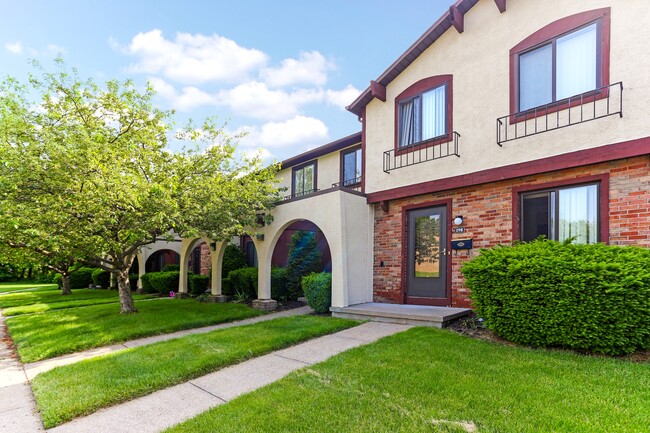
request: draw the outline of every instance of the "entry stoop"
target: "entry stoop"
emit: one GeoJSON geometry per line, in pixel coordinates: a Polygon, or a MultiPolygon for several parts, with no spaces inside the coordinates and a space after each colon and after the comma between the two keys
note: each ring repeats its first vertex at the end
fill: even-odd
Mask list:
{"type": "Polygon", "coordinates": [[[360,320],[367,320],[391,323],[442,328],[446,327],[447,323],[453,320],[469,314],[473,311],[468,308],[460,308],[429,306],[396,304],[376,303],[373,302],[353,305],[346,307],[331,307],[332,316],[335,317],[360,320]]]}

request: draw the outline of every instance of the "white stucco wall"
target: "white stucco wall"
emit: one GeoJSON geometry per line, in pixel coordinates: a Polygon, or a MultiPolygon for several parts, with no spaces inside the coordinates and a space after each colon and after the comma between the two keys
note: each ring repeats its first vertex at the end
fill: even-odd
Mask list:
{"type": "Polygon", "coordinates": [[[386,103],[374,98],[366,108],[366,192],[374,192],[556,155],[579,150],[650,136],[650,124],[647,120],[650,104],[650,54],[650,2],[646,0],[609,1],[599,0],[508,0],[506,13],[500,14],[493,0],[481,0],[464,17],[464,31],[461,35],[452,27],[392,82],[387,86],[386,103]],[[563,17],[603,7],[611,7],[610,83],[622,81],[624,85],[623,100],[624,118],[614,116],[509,142],[500,147],[496,143],[496,118],[510,114],[510,91],[509,52],[511,48],[542,27],[563,17]],[[392,171],[388,175],[382,171],[383,152],[394,148],[395,97],[414,83],[424,78],[453,73],[453,129],[460,133],[460,158],[450,157],[392,171]]]}

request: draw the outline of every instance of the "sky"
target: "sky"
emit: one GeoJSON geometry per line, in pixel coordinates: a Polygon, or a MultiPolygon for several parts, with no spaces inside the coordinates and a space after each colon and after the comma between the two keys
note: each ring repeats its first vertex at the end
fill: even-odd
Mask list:
{"type": "Polygon", "coordinates": [[[54,70],[54,58],[60,54],[67,65],[78,69],[80,77],[102,82],[111,79],[131,79],[140,87],[150,82],[158,92],[154,103],[161,109],[176,109],[176,124],[181,127],[189,118],[199,123],[208,116],[215,116],[230,134],[247,133],[239,142],[239,151],[249,154],[260,152],[267,162],[279,161],[359,131],[362,127],[356,116],[344,109],[380,75],[445,12],[453,0],[324,0],[320,1],[276,0],[203,1],[135,0],[90,1],[68,0],[0,0],[0,76],[10,75],[24,81],[33,68],[29,59],[37,59],[46,70],[54,70]]]}

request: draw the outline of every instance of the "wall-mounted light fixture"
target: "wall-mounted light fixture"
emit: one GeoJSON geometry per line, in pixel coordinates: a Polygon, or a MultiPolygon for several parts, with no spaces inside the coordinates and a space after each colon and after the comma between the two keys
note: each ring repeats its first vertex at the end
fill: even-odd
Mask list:
{"type": "Polygon", "coordinates": [[[216,242],[211,242],[209,245],[211,250],[214,251],[216,250],[216,242]]]}
{"type": "Polygon", "coordinates": [[[256,237],[257,240],[260,241],[264,241],[265,236],[263,235],[265,234],[257,234],[256,237]]]}
{"type": "Polygon", "coordinates": [[[454,225],[461,225],[463,222],[463,216],[459,216],[461,215],[457,216],[456,216],[453,221],[454,225]]]}

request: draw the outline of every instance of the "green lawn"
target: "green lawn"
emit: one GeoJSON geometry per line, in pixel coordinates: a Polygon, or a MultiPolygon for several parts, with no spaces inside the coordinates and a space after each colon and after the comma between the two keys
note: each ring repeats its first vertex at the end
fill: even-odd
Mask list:
{"type": "MultiPolygon", "coordinates": [[[[52,310],[98,304],[114,303],[119,302],[118,291],[85,289],[74,289],[71,295],[61,295],[59,290],[13,293],[0,296],[0,308],[3,308],[3,316],[9,316],[41,312],[52,310]]],[[[152,298],[155,295],[143,295],[133,294],[134,299],[152,298]]]]}
{"type": "Polygon", "coordinates": [[[125,401],[189,380],[230,365],[318,336],[334,332],[357,325],[356,321],[313,316],[298,316],[274,319],[270,321],[190,336],[140,347],[54,369],[39,375],[34,380],[32,386],[46,429],[79,416],[94,412],[99,408],[125,401]]]}
{"type": "Polygon", "coordinates": [[[39,284],[35,283],[15,282],[9,283],[0,283],[0,294],[3,293],[13,292],[13,291],[30,289],[30,291],[54,290],[58,288],[57,284],[39,284]]]}
{"type": "Polygon", "coordinates": [[[300,370],[280,381],[215,408],[167,432],[274,432],[278,431],[323,432],[475,432],[481,433],[572,432],[646,432],[650,425],[650,365],[613,359],[590,357],[563,352],[525,349],[493,344],[458,335],[449,331],[415,327],[407,332],[386,338],[376,343],[346,352],[318,365],[300,370]]]}
{"type": "Polygon", "coordinates": [[[15,316],[7,318],[6,322],[22,362],[27,363],[92,348],[125,341],[136,338],[166,333],[252,317],[263,313],[240,304],[218,304],[200,303],[190,299],[164,299],[158,299],[135,301],[140,313],[125,315],[119,314],[119,304],[116,303],[50,311],[46,313],[15,316]]]}

